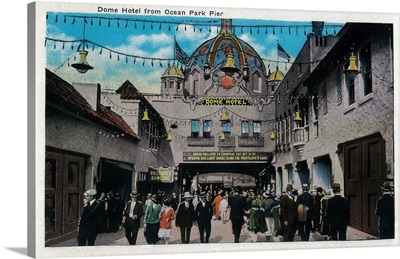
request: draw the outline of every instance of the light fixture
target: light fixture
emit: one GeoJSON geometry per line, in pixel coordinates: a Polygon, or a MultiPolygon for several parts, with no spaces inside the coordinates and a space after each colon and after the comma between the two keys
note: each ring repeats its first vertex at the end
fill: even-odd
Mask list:
{"type": "Polygon", "coordinates": [[[270,134],[270,138],[273,142],[276,138],[276,134],[275,131],[272,131],[271,136],[270,134]]]}
{"type": "Polygon", "coordinates": [[[243,78],[247,83],[249,80],[249,68],[247,62],[248,61],[246,61],[242,69],[243,69],[243,78]]]}
{"type": "Polygon", "coordinates": [[[143,113],[143,116],[141,120],[143,122],[148,122],[150,120],[148,116],[148,112],[146,108],[143,113]]]}
{"type": "Polygon", "coordinates": [[[173,134],[171,130],[170,132],[169,130],[168,135],[166,140],[168,141],[172,141],[173,139],[173,134]]]}
{"type": "Polygon", "coordinates": [[[211,70],[211,68],[208,62],[206,62],[204,66],[204,77],[206,80],[210,78],[211,70]]]}
{"type": "Polygon", "coordinates": [[[349,58],[349,65],[347,69],[344,72],[347,77],[352,80],[353,79],[356,77],[359,71],[357,65],[357,58],[352,52],[349,58]]]}
{"type": "Polygon", "coordinates": [[[222,113],[221,119],[220,120],[221,122],[225,122],[229,121],[229,118],[226,111],[224,110],[222,113]]]}
{"type": "Polygon", "coordinates": [[[225,139],[225,135],[223,131],[220,138],[221,141],[225,141],[226,137],[225,139]]]}
{"type": "Polygon", "coordinates": [[[80,62],[79,63],[75,63],[71,65],[73,67],[80,73],[84,74],[85,73],[89,70],[93,69],[93,67],[89,65],[87,61],[87,57],[88,51],[87,51],[83,49],[81,50],[79,50],[80,60],[80,62]]]}
{"type": "Polygon", "coordinates": [[[294,120],[298,125],[302,120],[302,118],[300,116],[300,112],[296,112],[294,120]]]}
{"type": "Polygon", "coordinates": [[[234,61],[234,56],[231,50],[226,53],[226,61],[224,66],[219,69],[224,72],[227,76],[233,76],[234,74],[235,73],[241,71],[235,66],[234,61]]]}

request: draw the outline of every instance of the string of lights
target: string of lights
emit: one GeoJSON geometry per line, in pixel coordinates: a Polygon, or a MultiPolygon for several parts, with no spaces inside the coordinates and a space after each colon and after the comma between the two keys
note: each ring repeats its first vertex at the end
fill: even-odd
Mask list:
{"type": "MultiPolygon", "coordinates": [[[[195,33],[198,26],[197,32],[203,32],[204,27],[208,27],[209,32],[211,32],[211,28],[217,28],[217,34],[220,27],[220,19],[204,20],[206,21],[199,20],[163,21],[146,19],[126,18],[118,17],[118,18],[98,16],[63,15],[63,23],[71,23],[71,25],[75,24],[77,19],[83,20],[87,24],[101,26],[105,24],[109,27],[116,25],[119,28],[131,28],[144,30],[148,28],[152,30],[156,29],[161,30],[165,29],[178,31],[180,26],[184,26],[184,31],[188,30],[187,26],[192,26],[195,33]]],[[[260,24],[246,25],[237,24],[232,26],[232,30],[235,35],[237,32],[254,34],[272,34],[274,35],[278,33],[282,34],[286,33],[290,35],[307,35],[308,32],[312,30],[312,24],[306,24],[277,25],[269,24],[260,24]]],[[[332,24],[324,24],[325,31],[325,35],[336,35],[337,31],[341,29],[344,25],[332,24]]],[[[54,19],[57,24],[60,20],[59,15],[55,15],[54,19]]],[[[49,19],[48,14],[45,19],[49,19]]]]}
{"type": "MultiPolygon", "coordinates": [[[[45,37],[45,46],[47,46],[49,40],[50,41],[54,42],[53,49],[57,49],[57,43],[62,43],[62,49],[64,49],[66,44],[71,44],[72,51],[75,48],[74,45],[78,44],[78,51],[82,46],[86,46],[87,49],[90,49],[89,44],[93,47],[91,47],[92,53],[96,47],[100,49],[99,53],[101,56],[105,50],[109,53],[109,58],[112,59],[113,55],[117,57],[117,61],[120,61],[124,59],[126,63],[132,62],[133,58],[133,64],[139,63],[140,60],[143,66],[150,63],[153,68],[156,62],[158,62],[160,67],[163,67],[163,63],[167,62],[167,67],[171,67],[171,64],[180,63],[175,57],[173,58],[148,57],[125,53],[117,51],[105,46],[86,39],[76,40],[67,40],[45,37]]],[[[295,62],[274,60],[265,58],[260,58],[264,62],[268,62],[268,69],[271,63],[275,63],[278,67],[280,63],[281,64],[285,64],[285,68],[287,71],[287,64],[297,64],[300,66],[312,65],[317,64],[322,60],[317,60],[309,62],[300,62],[302,63],[295,62]]],[[[202,56],[210,55],[219,51],[222,50],[222,47],[214,51],[210,51],[204,54],[197,54],[192,58],[197,59],[202,56]]],[[[243,50],[238,49],[234,46],[231,47],[235,49],[239,52],[244,54],[255,58],[259,58],[259,57],[243,50]]],[[[58,67],[62,67],[65,63],[65,62],[58,67]]]]}

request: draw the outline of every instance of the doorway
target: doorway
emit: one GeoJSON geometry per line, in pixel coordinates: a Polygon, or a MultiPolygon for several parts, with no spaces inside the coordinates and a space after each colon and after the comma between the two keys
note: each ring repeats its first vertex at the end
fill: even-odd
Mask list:
{"type": "Polygon", "coordinates": [[[376,134],[364,138],[345,143],[344,146],[344,192],[346,197],[349,202],[350,210],[350,225],[355,228],[375,236],[379,236],[378,223],[378,218],[375,213],[377,202],[380,196],[381,191],[380,187],[386,177],[385,168],[386,161],[385,150],[385,142],[380,134],[376,134]]]}

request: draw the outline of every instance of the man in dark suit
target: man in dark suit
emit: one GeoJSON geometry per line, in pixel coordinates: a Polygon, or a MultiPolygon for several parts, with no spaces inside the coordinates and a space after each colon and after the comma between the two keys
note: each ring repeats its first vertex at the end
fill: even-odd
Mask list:
{"type": "Polygon", "coordinates": [[[78,246],[94,246],[95,241],[98,234],[98,230],[100,210],[101,207],[99,202],[95,198],[97,191],[94,189],[88,189],[84,194],[85,198],[84,199],[84,203],[85,205],[83,209],[79,223],[78,238],[78,246]]]}
{"type": "Polygon", "coordinates": [[[383,194],[381,198],[378,201],[376,209],[376,214],[379,218],[379,231],[380,231],[379,235],[380,239],[394,239],[394,198],[391,192],[392,187],[388,181],[385,181],[381,187],[383,194]]]}
{"type": "Polygon", "coordinates": [[[350,221],[350,211],[348,202],[345,198],[340,195],[340,191],[341,191],[339,183],[333,183],[332,186],[333,197],[330,198],[327,203],[326,214],[326,219],[330,226],[330,231],[332,240],[346,240],[347,227],[350,221]]]}
{"type": "Polygon", "coordinates": [[[182,244],[187,244],[191,241],[190,240],[191,229],[195,220],[195,210],[192,201],[193,196],[189,192],[185,192],[184,197],[184,202],[181,202],[178,206],[176,213],[176,218],[175,222],[176,226],[180,229],[181,237],[182,244]]]}
{"type": "Polygon", "coordinates": [[[125,219],[125,234],[128,241],[130,245],[135,245],[137,240],[138,231],[140,227],[140,219],[143,215],[143,206],[141,202],[137,200],[138,194],[136,190],[133,190],[130,195],[131,196],[131,200],[127,203],[123,212],[123,222],[125,219]]]}
{"type": "Polygon", "coordinates": [[[302,208],[304,210],[303,212],[305,216],[305,217],[302,221],[298,220],[299,233],[301,237],[302,241],[309,241],[310,233],[312,225],[312,221],[314,212],[314,199],[313,195],[309,193],[309,185],[307,184],[303,184],[302,187],[303,192],[298,197],[296,201],[297,206],[299,215],[302,208]]]}
{"type": "Polygon", "coordinates": [[[242,197],[239,196],[239,192],[237,190],[233,190],[232,195],[228,200],[228,204],[230,208],[230,218],[232,225],[232,229],[234,236],[234,242],[239,244],[239,240],[243,223],[244,221],[244,212],[246,200],[242,197]]]}
{"type": "Polygon", "coordinates": [[[201,243],[209,243],[209,240],[211,232],[211,222],[213,214],[213,207],[211,203],[207,200],[206,199],[206,192],[201,192],[199,196],[200,200],[197,205],[195,210],[196,214],[196,218],[200,236],[200,239],[201,243]]]}
{"type": "Polygon", "coordinates": [[[284,237],[283,241],[294,241],[295,231],[296,233],[297,217],[297,207],[292,194],[293,190],[293,186],[292,184],[288,184],[286,188],[286,194],[281,197],[280,202],[280,207],[281,217],[283,224],[283,231],[284,237]]]}

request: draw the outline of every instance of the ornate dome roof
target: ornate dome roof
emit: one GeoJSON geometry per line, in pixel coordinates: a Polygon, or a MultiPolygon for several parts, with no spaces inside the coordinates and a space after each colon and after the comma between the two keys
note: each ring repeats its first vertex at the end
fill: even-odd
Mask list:
{"type": "Polygon", "coordinates": [[[162,75],[162,77],[167,76],[175,76],[184,77],[184,75],[182,71],[177,64],[173,64],[167,68],[162,75]]]}
{"type": "Polygon", "coordinates": [[[246,62],[249,69],[250,69],[256,66],[260,67],[265,74],[265,67],[261,58],[251,45],[235,36],[232,31],[232,21],[229,19],[222,19],[222,26],[220,34],[215,37],[204,42],[196,49],[190,58],[188,64],[189,69],[196,64],[203,68],[207,62],[212,70],[220,66],[223,66],[226,59],[226,54],[230,52],[233,54],[234,62],[235,66],[241,70],[246,62]]]}

